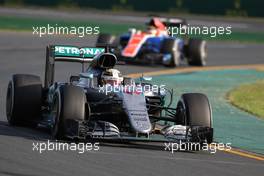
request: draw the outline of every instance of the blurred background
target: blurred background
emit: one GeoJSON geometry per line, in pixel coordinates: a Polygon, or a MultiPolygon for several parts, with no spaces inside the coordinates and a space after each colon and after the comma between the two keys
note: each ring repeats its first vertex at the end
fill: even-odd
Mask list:
{"type": "Polygon", "coordinates": [[[262,8],[264,6],[264,2],[257,0],[213,0],[215,1],[207,0],[198,0],[194,1],[192,0],[139,0],[141,1],[133,0],[37,0],[39,1],[31,0],[1,0],[0,4],[6,6],[38,6],[55,8],[58,7],[72,8],[89,9],[94,9],[114,11],[135,12],[157,12],[177,14],[177,13],[198,14],[230,16],[262,17],[264,16],[264,12],[262,8]],[[149,2],[152,5],[148,5],[149,2]]]}

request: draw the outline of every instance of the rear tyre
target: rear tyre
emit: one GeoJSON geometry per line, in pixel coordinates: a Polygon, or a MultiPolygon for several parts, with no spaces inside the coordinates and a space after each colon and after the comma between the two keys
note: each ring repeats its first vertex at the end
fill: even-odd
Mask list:
{"type": "Polygon", "coordinates": [[[180,65],[180,60],[181,54],[178,43],[177,43],[175,39],[171,38],[167,39],[164,39],[162,46],[161,51],[163,54],[169,54],[171,55],[171,59],[168,61],[164,61],[163,64],[168,67],[175,67],[180,65]]]}
{"type": "Polygon", "coordinates": [[[54,97],[52,109],[52,114],[51,112],[54,122],[54,124],[52,130],[52,134],[53,138],[58,139],[60,140],[65,138],[67,136],[67,132],[70,127],[69,126],[69,122],[72,120],[78,120],[82,121],[85,120],[85,114],[86,96],[82,88],[71,85],[66,85],[61,88],[61,89],[57,91],[54,97]]]}
{"type": "Polygon", "coordinates": [[[206,41],[199,39],[190,39],[188,44],[187,49],[188,63],[189,65],[198,66],[204,66],[206,65],[207,51],[207,45],[206,41]]]}
{"type": "Polygon", "coordinates": [[[117,45],[118,43],[116,36],[109,34],[99,34],[99,35],[97,39],[96,46],[113,45],[117,45]]]}
{"type": "Polygon", "coordinates": [[[41,114],[42,96],[42,84],[40,78],[40,77],[34,75],[20,74],[15,74],[17,75],[13,75],[12,80],[9,82],[7,90],[6,103],[6,114],[8,122],[11,125],[15,125],[34,126],[37,124],[37,120],[40,116],[41,114]]]}
{"type": "MultiPolygon", "coordinates": [[[[189,126],[193,126],[191,127],[198,126],[212,128],[212,118],[211,107],[208,99],[206,95],[198,93],[188,93],[182,95],[180,101],[179,101],[177,106],[178,112],[179,113],[176,118],[176,123],[180,125],[189,126]]],[[[212,132],[206,136],[207,143],[211,143],[213,140],[213,132],[212,132]]]]}

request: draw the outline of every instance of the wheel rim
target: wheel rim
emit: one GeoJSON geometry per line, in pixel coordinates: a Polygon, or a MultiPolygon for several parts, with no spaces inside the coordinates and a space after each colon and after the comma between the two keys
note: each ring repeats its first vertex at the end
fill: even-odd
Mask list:
{"type": "Polygon", "coordinates": [[[13,85],[11,81],[8,85],[6,100],[6,113],[8,121],[11,121],[12,114],[13,112],[13,108],[14,98],[13,85]]]}

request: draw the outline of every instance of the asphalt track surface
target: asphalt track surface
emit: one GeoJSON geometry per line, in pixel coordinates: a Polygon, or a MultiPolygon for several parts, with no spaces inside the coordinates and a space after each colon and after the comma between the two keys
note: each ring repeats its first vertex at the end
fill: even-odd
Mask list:
{"type": "MultiPolygon", "coordinates": [[[[32,150],[32,142],[44,142],[51,138],[48,133],[42,131],[20,127],[11,127],[7,125],[5,114],[5,98],[7,83],[13,73],[27,73],[40,75],[42,78],[44,73],[45,53],[45,46],[48,44],[72,44],[82,46],[93,45],[95,37],[85,38],[63,37],[48,37],[40,38],[29,33],[0,32],[0,98],[0,175],[13,175],[17,176],[32,175],[120,175],[210,175],[256,175],[263,175],[263,162],[232,154],[218,151],[215,155],[208,152],[180,152],[172,153],[165,151],[163,144],[155,145],[136,144],[136,145],[100,143],[100,151],[87,152],[80,154],[75,151],[48,151],[41,154],[32,150]]],[[[209,54],[208,65],[225,65],[263,63],[263,58],[262,54],[264,45],[248,44],[209,42],[209,54]]],[[[80,64],[58,64],[56,68],[56,75],[57,79],[64,79],[69,77],[70,73],[75,74],[81,69],[80,64]]],[[[161,66],[144,67],[142,66],[129,66],[118,66],[124,74],[139,72],[146,72],[167,69],[161,66]]]]}

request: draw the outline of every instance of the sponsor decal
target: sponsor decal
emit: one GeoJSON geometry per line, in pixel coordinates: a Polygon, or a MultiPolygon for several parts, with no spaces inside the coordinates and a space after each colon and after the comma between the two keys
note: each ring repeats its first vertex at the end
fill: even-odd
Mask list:
{"type": "Polygon", "coordinates": [[[78,57],[91,58],[95,56],[100,53],[104,52],[104,48],[80,48],[69,46],[55,46],[55,56],[59,56],[74,57],[78,57]]]}
{"type": "Polygon", "coordinates": [[[130,112],[130,114],[134,121],[148,121],[148,117],[146,113],[144,111],[143,113],[141,112],[136,113],[138,112],[130,112]]]}

